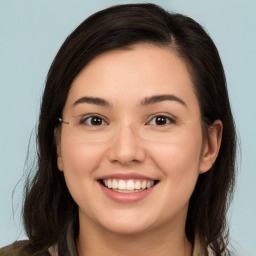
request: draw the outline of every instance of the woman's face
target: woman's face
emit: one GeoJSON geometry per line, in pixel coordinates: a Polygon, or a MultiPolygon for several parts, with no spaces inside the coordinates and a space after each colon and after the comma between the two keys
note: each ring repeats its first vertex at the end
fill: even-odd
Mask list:
{"type": "Polygon", "coordinates": [[[199,174],[209,169],[209,164],[205,159],[206,152],[208,147],[203,141],[198,100],[195,95],[190,76],[183,61],[169,49],[145,44],[141,44],[125,50],[113,50],[98,56],[87,65],[73,81],[63,112],[63,120],[70,124],[63,123],[57,148],[59,169],[63,171],[69,191],[79,207],[80,225],[121,233],[132,233],[145,232],[159,228],[184,228],[189,200],[195,186],[199,174]]]}

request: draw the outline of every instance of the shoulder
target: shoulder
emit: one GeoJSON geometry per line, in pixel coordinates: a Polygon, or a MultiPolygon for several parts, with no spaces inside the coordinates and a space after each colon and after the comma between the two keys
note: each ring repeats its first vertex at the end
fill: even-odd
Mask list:
{"type": "Polygon", "coordinates": [[[27,241],[17,241],[12,244],[9,245],[2,248],[0,248],[0,256],[30,256],[33,254],[33,250],[32,249],[30,245],[29,247],[29,242],[27,241]]]}

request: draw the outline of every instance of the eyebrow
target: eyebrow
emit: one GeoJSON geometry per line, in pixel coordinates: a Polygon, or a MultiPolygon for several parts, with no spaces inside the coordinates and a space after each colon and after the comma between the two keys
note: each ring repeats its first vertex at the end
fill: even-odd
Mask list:
{"type": "Polygon", "coordinates": [[[144,106],[145,106],[158,103],[164,101],[175,101],[181,104],[186,107],[187,107],[186,103],[183,100],[176,96],[174,95],[166,94],[164,95],[157,95],[149,97],[146,97],[143,101],[142,99],[141,105],[144,106]]]}
{"type": "Polygon", "coordinates": [[[80,98],[73,103],[73,106],[75,106],[81,103],[86,103],[102,106],[110,106],[110,103],[107,101],[101,98],[95,97],[82,97],[80,98]]]}
{"type": "MultiPolygon", "coordinates": [[[[154,104],[165,101],[175,101],[187,107],[186,103],[181,99],[178,97],[174,95],[164,94],[166,95],[156,95],[149,97],[144,98],[141,102],[140,105],[145,106],[149,105],[154,104]]],[[[112,105],[107,101],[104,99],[96,97],[87,97],[85,96],[80,98],[73,103],[73,106],[75,106],[82,103],[87,103],[96,105],[100,106],[104,106],[108,107],[112,105]]]]}

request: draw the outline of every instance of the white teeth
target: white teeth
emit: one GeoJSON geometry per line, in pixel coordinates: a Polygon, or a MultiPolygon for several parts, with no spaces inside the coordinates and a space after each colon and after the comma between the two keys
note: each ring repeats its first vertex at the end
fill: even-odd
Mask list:
{"type": "Polygon", "coordinates": [[[123,180],[119,180],[118,185],[118,189],[125,190],[126,188],[126,182],[123,180]]]}
{"type": "Polygon", "coordinates": [[[112,188],[112,184],[111,180],[108,180],[107,182],[107,186],[108,188],[112,188]]]}
{"type": "Polygon", "coordinates": [[[147,184],[147,188],[149,188],[154,185],[154,181],[148,181],[147,184]]]}
{"type": "Polygon", "coordinates": [[[115,178],[112,182],[112,188],[114,189],[118,188],[118,183],[116,179],[115,178]]]}
{"type": "Polygon", "coordinates": [[[141,184],[140,181],[136,181],[135,184],[135,189],[140,189],[141,188],[141,184]]]}
{"type": "Polygon", "coordinates": [[[132,180],[128,180],[128,182],[126,184],[126,189],[129,190],[134,190],[135,186],[134,182],[132,180]]]}
{"type": "Polygon", "coordinates": [[[142,180],[126,180],[108,179],[104,179],[103,182],[107,188],[115,190],[119,192],[125,192],[127,193],[128,191],[133,192],[138,192],[144,190],[153,186],[154,185],[154,181],[142,180]]]}
{"type": "Polygon", "coordinates": [[[143,188],[141,189],[146,189],[147,185],[147,182],[144,180],[142,183],[141,187],[143,188]]]}

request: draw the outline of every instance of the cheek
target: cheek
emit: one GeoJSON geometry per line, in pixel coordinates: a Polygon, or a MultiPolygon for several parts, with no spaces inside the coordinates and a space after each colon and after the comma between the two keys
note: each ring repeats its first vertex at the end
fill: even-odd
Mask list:
{"type": "Polygon", "coordinates": [[[90,182],[94,177],[95,170],[97,170],[101,161],[101,158],[104,157],[104,146],[101,146],[88,142],[75,141],[67,135],[63,135],[61,142],[61,153],[63,166],[63,170],[67,186],[75,201],[79,200],[83,191],[85,192],[88,190],[93,191],[92,183],[90,182]]]}
{"type": "Polygon", "coordinates": [[[66,144],[67,143],[62,143],[62,156],[63,166],[64,172],[69,172],[76,173],[87,174],[98,166],[98,161],[97,161],[100,155],[99,148],[100,147],[95,147],[84,144],[74,144],[70,143],[66,144]]]}
{"type": "Polygon", "coordinates": [[[178,135],[167,143],[158,143],[151,147],[150,154],[152,160],[153,158],[154,164],[161,173],[162,178],[161,179],[162,184],[159,188],[161,192],[161,199],[157,198],[155,199],[158,203],[159,207],[162,211],[165,219],[169,219],[172,216],[178,216],[180,212],[186,213],[189,202],[197,181],[199,173],[198,168],[199,168],[201,148],[202,143],[201,134],[191,133],[183,133],[178,135]]]}
{"type": "Polygon", "coordinates": [[[155,162],[159,167],[162,171],[164,175],[170,177],[172,181],[178,184],[181,179],[184,182],[189,182],[193,176],[193,180],[197,179],[198,175],[200,160],[201,151],[202,143],[202,137],[200,132],[185,132],[179,135],[178,135],[167,143],[162,144],[160,143],[154,146],[151,150],[151,154],[155,162]]]}
{"type": "Polygon", "coordinates": [[[97,168],[100,161],[105,152],[104,145],[99,146],[99,143],[94,143],[92,142],[79,140],[75,138],[67,131],[63,129],[61,136],[61,153],[64,173],[66,172],[70,172],[78,174],[84,175],[88,174],[97,168]]]}

